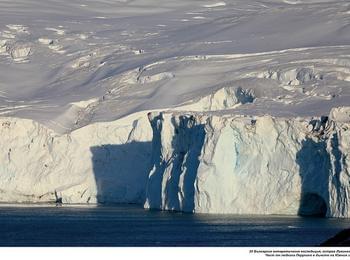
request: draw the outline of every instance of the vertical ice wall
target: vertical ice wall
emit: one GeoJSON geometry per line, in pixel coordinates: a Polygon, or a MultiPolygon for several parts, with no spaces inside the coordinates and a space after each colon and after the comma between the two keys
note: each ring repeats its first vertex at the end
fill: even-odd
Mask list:
{"type": "Polygon", "coordinates": [[[60,135],[32,120],[13,118],[0,118],[0,146],[2,150],[0,157],[0,202],[53,202],[57,200],[66,203],[143,203],[145,195],[145,186],[147,178],[151,148],[152,131],[146,115],[142,112],[117,121],[104,123],[95,123],[72,132],[68,134],[60,135]]]}
{"type": "Polygon", "coordinates": [[[326,117],[316,119],[310,118],[274,118],[269,116],[255,117],[201,115],[199,114],[162,113],[150,115],[153,132],[153,167],[150,173],[147,187],[145,207],[196,212],[254,214],[285,214],[316,215],[340,217],[348,217],[349,172],[348,159],[350,137],[348,131],[349,123],[326,117]]]}
{"type": "Polygon", "coordinates": [[[318,215],[334,217],[349,217],[349,176],[350,126],[348,118],[349,110],[339,108],[332,111],[329,117],[313,118],[275,118],[270,116],[250,117],[179,112],[151,113],[148,119],[145,114],[134,115],[128,118],[108,123],[96,123],[61,136],[30,119],[2,118],[0,122],[0,144],[2,148],[0,172],[0,202],[44,202],[61,200],[65,203],[144,203],[145,207],[190,212],[253,214],[285,214],[318,215]]]}

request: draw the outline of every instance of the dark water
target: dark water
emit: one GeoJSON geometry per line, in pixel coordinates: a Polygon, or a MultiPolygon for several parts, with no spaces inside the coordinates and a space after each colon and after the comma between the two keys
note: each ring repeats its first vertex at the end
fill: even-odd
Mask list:
{"type": "Polygon", "coordinates": [[[251,216],[192,214],[174,213],[144,210],[136,206],[78,207],[54,207],[46,206],[24,207],[2,206],[0,210],[0,246],[7,246],[314,246],[332,236],[342,229],[350,227],[350,220],[342,219],[331,219],[276,216],[251,216]]]}

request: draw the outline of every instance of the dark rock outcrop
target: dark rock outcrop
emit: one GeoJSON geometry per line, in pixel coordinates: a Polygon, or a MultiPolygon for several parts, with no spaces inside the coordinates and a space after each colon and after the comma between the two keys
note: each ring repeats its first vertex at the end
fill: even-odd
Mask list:
{"type": "Polygon", "coordinates": [[[319,246],[332,247],[350,246],[350,229],[345,229],[340,232],[333,237],[327,240],[319,246]]]}

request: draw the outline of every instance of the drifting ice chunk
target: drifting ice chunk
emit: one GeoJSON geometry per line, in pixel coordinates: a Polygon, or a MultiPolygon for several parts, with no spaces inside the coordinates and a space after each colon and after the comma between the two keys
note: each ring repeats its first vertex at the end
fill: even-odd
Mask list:
{"type": "Polygon", "coordinates": [[[17,62],[21,62],[26,61],[29,56],[30,56],[32,52],[32,48],[30,44],[28,43],[18,42],[13,43],[15,44],[9,45],[7,47],[7,51],[10,55],[13,60],[17,62]]]}

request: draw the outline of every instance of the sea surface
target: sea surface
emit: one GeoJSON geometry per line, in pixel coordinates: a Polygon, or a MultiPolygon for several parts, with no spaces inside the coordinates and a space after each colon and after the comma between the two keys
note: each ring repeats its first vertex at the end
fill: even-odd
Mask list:
{"type": "Polygon", "coordinates": [[[172,212],[150,211],[133,205],[99,206],[52,206],[46,205],[24,206],[2,205],[0,209],[0,246],[238,246],[242,247],[247,246],[316,246],[341,230],[350,227],[350,219],[331,219],[288,216],[219,215],[205,214],[191,214],[172,212]]]}

